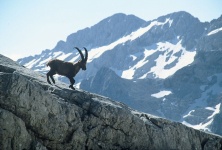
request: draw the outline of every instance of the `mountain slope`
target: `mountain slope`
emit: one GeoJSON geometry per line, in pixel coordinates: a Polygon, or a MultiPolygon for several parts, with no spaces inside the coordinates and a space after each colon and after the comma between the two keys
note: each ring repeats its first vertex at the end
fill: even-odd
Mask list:
{"type": "Polygon", "coordinates": [[[110,69],[106,68],[101,68],[94,77],[82,81],[80,87],[82,89],[106,96],[118,101],[122,102],[133,108],[144,112],[153,114],[159,116],[163,115],[162,114],[158,112],[160,103],[155,97],[151,96],[151,94],[156,93],[158,93],[162,86],[163,88],[163,81],[161,80],[157,81],[153,79],[134,80],[134,81],[129,80],[121,78],[117,75],[116,76],[115,72],[110,69]]]}
{"type": "Polygon", "coordinates": [[[203,37],[202,36],[199,42],[198,41],[197,49],[203,51],[210,51],[214,50],[218,51],[219,49],[221,52],[222,48],[222,31],[221,33],[222,29],[222,15],[217,19],[215,19],[210,22],[208,26],[208,28],[206,28],[206,31],[203,37]]]}
{"type": "Polygon", "coordinates": [[[60,83],[55,86],[48,85],[43,75],[20,66],[4,56],[0,55],[0,107],[0,123],[1,127],[0,134],[0,145],[3,150],[14,149],[95,149],[151,149],[155,150],[160,149],[203,149],[207,150],[216,149],[221,149],[222,137],[202,132],[185,126],[179,123],[173,122],[147,114],[140,113],[120,103],[101,96],[82,91],[75,91],[65,88],[68,86],[60,83]]]}

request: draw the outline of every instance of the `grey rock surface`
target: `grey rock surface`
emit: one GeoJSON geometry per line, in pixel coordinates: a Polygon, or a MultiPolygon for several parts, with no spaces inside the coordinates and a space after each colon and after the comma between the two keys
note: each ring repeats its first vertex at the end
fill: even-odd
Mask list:
{"type": "Polygon", "coordinates": [[[1,55],[0,56],[0,144],[0,148],[4,150],[13,149],[36,149],[40,150],[51,149],[91,149],[95,150],[100,149],[150,149],[154,150],[167,149],[210,149],[222,149],[222,137],[205,133],[185,126],[180,123],[170,121],[147,114],[138,112],[119,102],[114,101],[108,98],[94,94],[79,90],[74,91],[67,88],[68,86],[57,81],[55,85],[47,85],[45,76],[20,66],[11,60],[1,55]]]}

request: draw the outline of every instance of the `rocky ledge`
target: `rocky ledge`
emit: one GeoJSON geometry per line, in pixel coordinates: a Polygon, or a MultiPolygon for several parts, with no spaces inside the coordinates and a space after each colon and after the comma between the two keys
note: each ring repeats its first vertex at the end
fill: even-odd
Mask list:
{"type": "Polygon", "coordinates": [[[121,103],[117,102],[105,97],[79,90],[74,91],[67,88],[68,86],[58,81],[54,86],[47,84],[45,75],[27,69],[6,57],[0,55],[0,148],[4,150],[18,150],[29,149],[36,150],[59,149],[91,150],[106,149],[137,149],[141,150],[150,149],[154,150],[169,149],[199,149],[210,150],[222,148],[222,137],[202,132],[188,127],[178,122],[173,122],[147,114],[136,111],[121,103]]]}

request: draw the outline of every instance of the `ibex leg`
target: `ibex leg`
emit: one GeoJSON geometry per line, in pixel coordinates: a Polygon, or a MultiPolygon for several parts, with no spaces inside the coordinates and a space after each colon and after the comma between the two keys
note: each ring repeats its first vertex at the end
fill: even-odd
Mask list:
{"type": "Polygon", "coordinates": [[[70,81],[71,84],[70,84],[69,88],[73,89],[74,91],[75,89],[73,86],[75,82],[75,81],[72,77],[68,77],[70,81]]]}
{"type": "Polygon", "coordinates": [[[53,75],[57,74],[54,72],[56,71],[50,70],[47,74],[47,81],[50,85],[51,83],[49,79],[49,76],[54,84],[55,84],[55,79],[54,81],[53,75]]]}

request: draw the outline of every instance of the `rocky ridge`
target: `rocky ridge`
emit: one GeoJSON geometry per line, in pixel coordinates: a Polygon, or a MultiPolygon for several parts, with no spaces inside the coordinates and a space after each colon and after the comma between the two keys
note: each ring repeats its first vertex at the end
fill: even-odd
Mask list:
{"type": "Polygon", "coordinates": [[[55,86],[48,85],[44,75],[38,73],[25,68],[0,54],[0,127],[0,146],[2,150],[19,149],[33,149],[37,150],[56,149],[159,149],[211,149],[222,149],[222,137],[205,133],[185,126],[180,123],[170,121],[147,114],[138,112],[130,108],[123,103],[117,102],[105,97],[79,90],[74,91],[67,88],[68,86],[57,81],[55,86]]]}

